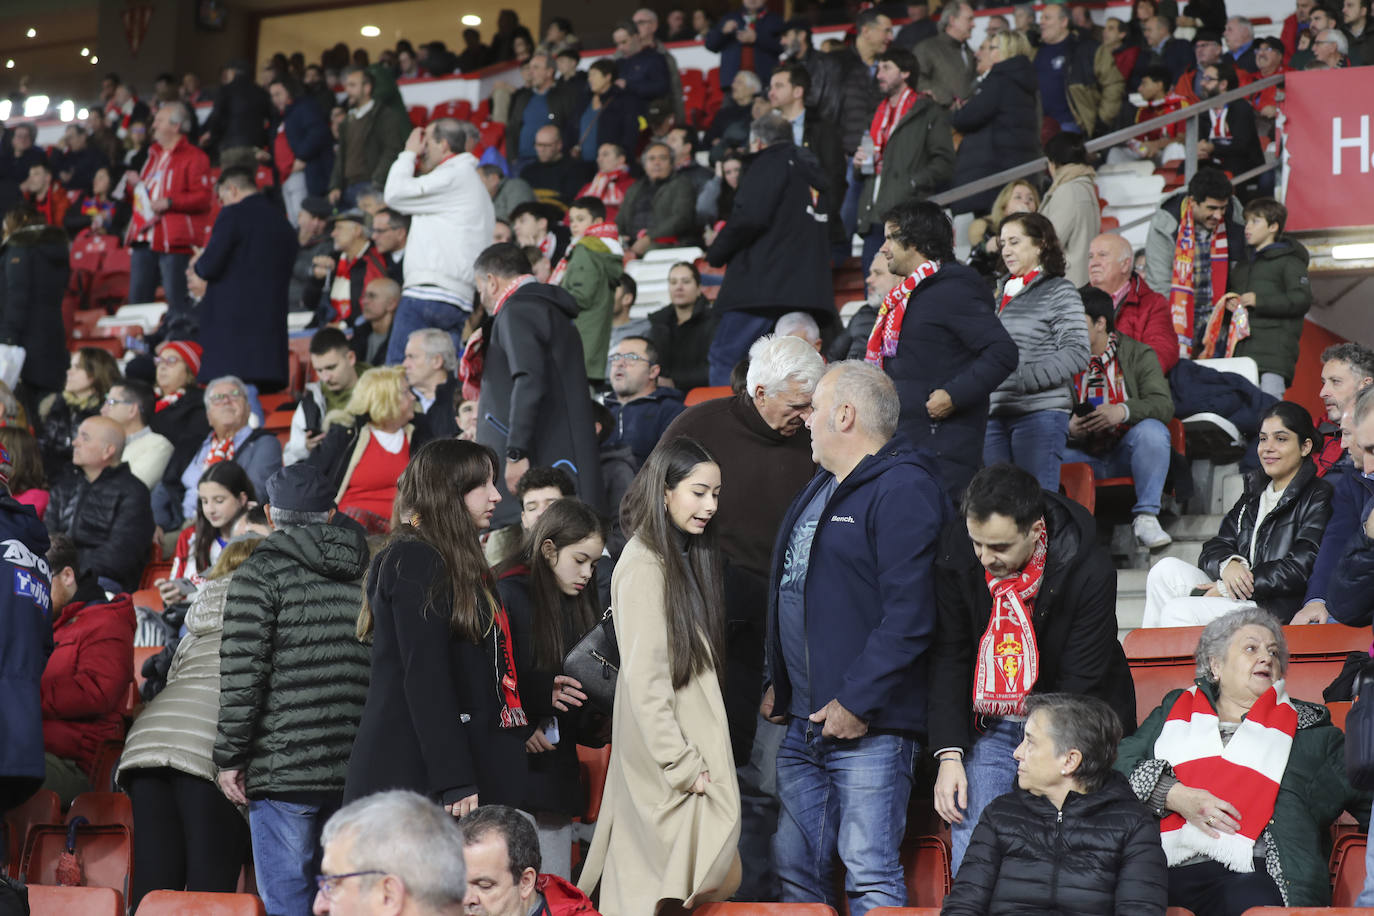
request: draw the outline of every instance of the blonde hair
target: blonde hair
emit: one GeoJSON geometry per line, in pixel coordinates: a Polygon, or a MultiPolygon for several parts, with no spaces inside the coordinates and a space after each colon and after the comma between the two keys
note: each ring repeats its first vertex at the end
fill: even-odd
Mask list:
{"type": "Polygon", "coordinates": [[[360,375],[347,404],[347,411],[356,416],[368,416],[372,421],[385,423],[401,417],[405,386],[404,368],[398,366],[373,368],[360,375]]]}
{"type": "Polygon", "coordinates": [[[1029,190],[1035,203],[1036,212],[1038,212],[1041,202],[1041,195],[1032,183],[1024,179],[1016,179],[1003,187],[996,198],[992,207],[990,218],[991,224],[995,231],[1001,224],[1006,215],[1006,209],[1015,190],[1019,186],[1024,186],[1029,190]]]}
{"type": "Polygon", "coordinates": [[[230,576],[251,554],[258,545],[262,542],[263,538],[247,538],[239,540],[232,540],[224,547],[210,571],[206,576],[209,581],[230,576]]]}
{"type": "Polygon", "coordinates": [[[1019,55],[1029,58],[1033,58],[1033,49],[1030,42],[1024,33],[1014,30],[1004,30],[988,38],[994,48],[1000,52],[1003,60],[1007,60],[1019,55]]]}

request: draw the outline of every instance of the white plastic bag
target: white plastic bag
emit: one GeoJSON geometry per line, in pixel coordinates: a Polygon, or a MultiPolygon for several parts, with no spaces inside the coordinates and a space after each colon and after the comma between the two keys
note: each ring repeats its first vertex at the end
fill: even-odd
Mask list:
{"type": "Polygon", "coordinates": [[[17,386],[26,356],[25,348],[16,345],[0,344],[0,379],[13,391],[17,386]]]}

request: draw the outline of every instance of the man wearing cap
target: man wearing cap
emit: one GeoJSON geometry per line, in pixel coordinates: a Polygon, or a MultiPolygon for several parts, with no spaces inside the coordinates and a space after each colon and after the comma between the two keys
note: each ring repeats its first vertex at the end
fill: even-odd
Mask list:
{"type": "Polygon", "coordinates": [[[341,803],[347,764],[365,701],[369,676],[368,650],[355,636],[359,597],[369,555],[365,538],[358,528],[329,524],[334,512],[333,491],[315,467],[301,463],[280,470],[266,482],[266,512],[273,531],[236,572],[226,599],[220,658],[221,686],[217,736],[213,755],[220,787],[231,802],[248,806],[258,889],[269,914],[305,914],[316,894],[321,827],[341,803]]]}
{"type": "Polygon", "coordinates": [[[265,391],[278,391],[288,383],[287,294],[297,247],[296,233],[278,206],[259,193],[252,170],[240,166],[223,170],[217,187],[222,207],[206,247],[193,260],[187,276],[190,290],[201,297],[199,313],[199,339],[204,351],[202,371],[209,378],[234,373],[265,391]]]}
{"type": "Polygon", "coordinates": [[[1223,52],[1220,32],[1205,28],[1198,28],[1193,39],[1193,46],[1195,65],[1180,76],[1174,88],[1174,93],[1184,98],[1188,104],[1197,104],[1203,96],[1203,81],[1206,67],[1215,65],[1220,59],[1223,52]]]}
{"type": "Polygon", "coordinates": [[[330,232],[335,252],[333,256],[315,256],[312,281],[306,297],[308,302],[314,302],[316,314],[312,326],[320,327],[328,325],[351,326],[360,314],[360,298],[367,285],[374,279],[389,276],[385,256],[371,243],[365,215],[361,210],[353,209],[336,214],[331,220],[330,232]]]}
{"type": "Polygon", "coordinates": [[[314,264],[317,257],[331,257],[334,250],[333,242],[329,235],[329,219],[333,212],[332,207],[324,197],[306,197],[296,215],[298,249],[294,260],[288,292],[288,303],[291,311],[314,311],[318,305],[318,293],[311,297],[310,292],[314,285],[314,264]]]}

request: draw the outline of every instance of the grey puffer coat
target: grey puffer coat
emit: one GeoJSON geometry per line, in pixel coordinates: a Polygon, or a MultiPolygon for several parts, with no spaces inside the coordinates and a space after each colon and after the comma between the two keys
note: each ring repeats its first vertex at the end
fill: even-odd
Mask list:
{"type": "Polygon", "coordinates": [[[1070,383],[1074,376],[1087,368],[1090,352],[1084,309],[1080,295],[1071,282],[1064,278],[1040,275],[1000,309],[999,318],[1019,349],[1018,366],[991,395],[989,416],[1016,417],[1044,410],[1072,410],[1073,400],[1070,383]]]}

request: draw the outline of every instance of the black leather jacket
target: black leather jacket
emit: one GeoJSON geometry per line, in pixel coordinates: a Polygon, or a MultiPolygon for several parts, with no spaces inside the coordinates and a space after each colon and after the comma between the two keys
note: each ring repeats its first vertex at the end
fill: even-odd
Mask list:
{"type": "Polygon", "coordinates": [[[107,577],[120,583],[124,590],[131,592],[137,588],[151,543],[154,527],[149,490],[124,464],[104,469],[94,481],[88,481],[82,471],[69,465],[51,488],[50,504],[44,516],[49,532],[69,534],[77,548],[79,571],[107,577]]]}
{"type": "Polygon", "coordinates": [[[1301,606],[1331,512],[1332,488],[1328,481],[1316,477],[1316,466],[1307,460],[1284,491],[1274,509],[1263,519],[1256,539],[1255,525],[1261,493],[1269,484],[1269,478],[1258,470],[1247,476],[1245,492],[1224,518],[1218,534],[1203,545],[1198,565],[1211,579],[1219,578],[1221,567],[1233,554],[1249,558],[1255,586],[1253,600],[1286,623],[1301,606]]]}

